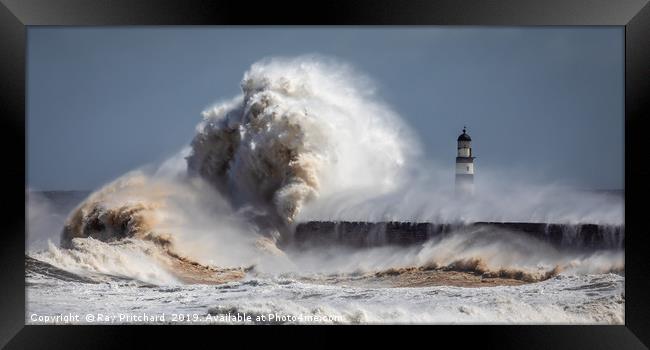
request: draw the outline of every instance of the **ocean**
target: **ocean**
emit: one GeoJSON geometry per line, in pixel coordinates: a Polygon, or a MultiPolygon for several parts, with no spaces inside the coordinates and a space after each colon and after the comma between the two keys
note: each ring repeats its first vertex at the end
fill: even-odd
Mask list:
{"type": "MultiPolygon", "coordinates": [[[[624,273],[561,273],[541,281],[527,282],[513,278],[487,278],[484,273],[466,272],[444,269],[391,271],[389,261],[375,269],[346,261],[326,269],[311,268],[303,272],[289,270],[281,273],[249,271],[233,280],[217,284],[183,283],[146,254],[150,248],[130,249],[117,242],[107,243],[89,238],[77,239],[85,242],[70,253],[58,246],[57,241],[68,213],[87,196],[88,192],[42,192],[31,194],[33,205],[38,199],[40,208],[46,206],[50,211],[47,220],[31,218],[33,222],[52,225],[51,247],[42,241],[44,234],[32,237],[26,256],[26,324],[402,324],[624,324],[624,273]]],[[[387,247],[349,254],[353,260],[373,260],[373,252],[384,257],[387,247]]],[[[426,243],[412,249],[422,251],[426,243]]]]}

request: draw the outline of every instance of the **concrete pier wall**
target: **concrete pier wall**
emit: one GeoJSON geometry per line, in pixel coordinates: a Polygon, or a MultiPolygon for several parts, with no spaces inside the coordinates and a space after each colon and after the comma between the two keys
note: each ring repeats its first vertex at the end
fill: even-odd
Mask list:
{"type": "Polygon", "coordinates": [[[559,248],[584,249],[624,249],[624,226],[585,224],[570,225],[564,224],[529,223],[511,222],[479,222],[464,224],[439,224],[423,222],[353,222],[313,221],[297,224],[292,243],[299,246],[322,246],[341,245],[359,248],[392,245],[404,246],[420,244],[430,239],[439,238],[456,231],[481,229],[485,230],[504,231],[530,236],[553,245],[559,248]]]}

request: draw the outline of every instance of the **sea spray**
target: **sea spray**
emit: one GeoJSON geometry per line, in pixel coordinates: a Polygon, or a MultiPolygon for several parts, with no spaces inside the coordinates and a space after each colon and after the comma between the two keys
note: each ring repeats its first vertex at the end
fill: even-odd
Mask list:
{"type": "Polygon", "coordinates": [[[199,178],[171,179],[140,171],[134,171],[107,185],[90,196],[75,209],[64,226],[60,246],[74,250],[79,249],[79,244],[89,239],[107,242],[115,249],[119,248],[118,243],[145,241],[152,244],[145,253],[155,255],[163,255],[174,258],[174,264],[164,264],[166,269],[183,268],[182,275],[188,275],[187,268],[193,269],[198,264],[223,268],[245,267],[258,264],[260,270],[289,263],[283,253],[276,248],[273,240],[261,234],[258,228],[248,221],[249,213],[243,208],[236,212],[210,185],[199,178]]]}
{"type": "Polygon", "coordinates": [[[621,273],[624,268],[624,254],[622,250],[561,250],[543,241],[503,229],[495,230],[484,227],[477,228],[460,228],[442,237],[435,238],[419,244],[408,246],[394,246],[372,247],[361,249],[337,245],[310,248],[305,246],[287,248],[287,253],[303,273],[344,274],[365,274],[377,272],[403,271],[408,272],[411,267],[423,270],[443,270],[467,272],[491,278],[497,277],[518,279],[530,282],[547,279],[561,273],[570,274],[584,274],[621,273]]]}
{"type": "Polygon", "coordinates": [[[302,57],[295,59],[271,59],[255,63],[245,74],[241,84],[242,95],[204,111],[204,121],[197,127],[198,133],[192,142],[192,152],[188,159],[188,167],[191,173],[197,173],[212,183],[237,206],[252,204],[264,212],[275,225],[293,222],[306,202],[326,194],[366,189],[382,194],[396,188],[405,178],[407,164],[420,151],[413,134],[394,112],[375,98],[371,84],[346,65],[315,57],[302,57]]]}

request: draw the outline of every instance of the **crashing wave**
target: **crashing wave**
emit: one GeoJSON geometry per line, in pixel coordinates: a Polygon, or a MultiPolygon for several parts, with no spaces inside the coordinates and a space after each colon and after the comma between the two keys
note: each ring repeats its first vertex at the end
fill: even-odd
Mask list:
{"type": "Polygon", "coordinates": [[[205,111],[203,122],[197,127],[198,133],[192,142],[192,152],[188,159],[188,168],[212,183],[237,205],[252,204],[267,211],[272,220],[277,220],[281,223],[291,223],[306,202],[315,198],[322,192],[329,193],[361,188],[371,188],[381,194],[398,183],[407,158],[417,150],[406,127],[388,107],[373,100],[372,88],[346,66],[313,57],[302,57],[294,60],[267,60],[256,63],[245,74],[241,84],[242,95],[205,111]]]}

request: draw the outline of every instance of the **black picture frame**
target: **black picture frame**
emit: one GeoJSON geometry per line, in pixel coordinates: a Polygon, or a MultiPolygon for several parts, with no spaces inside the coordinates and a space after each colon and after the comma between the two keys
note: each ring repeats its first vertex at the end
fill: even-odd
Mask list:
{"type": "MultiPolygon", "coordinates": [[[[650,311],[648,299],[650,262],[646,255],[649,241],[645,227],[646,206],[649,190],[650,169],[645,155],[648,149],[644,136],[650,98],[650,7],[647,0],[610,1],[606,0],[488,0],[402,1],[380,0],[277,3],[272,2],[160,0],[0,0],[0,107],[5,184],[0,199],[10,207],[4,211],[2,242],[0,246],[2,296],[0,302],[0,344],[12,348],[43,348],[114,347],[120,344],[149,344],[153,340],[185,339],[202,335],[221,343],[225,339],[242,338],[231,334],[241,327],[195,326],[189,327],[119,326],[25,326],[25,278],[24,271],[25,225],[25,208],[20,204],[26,193],[25,154],[19,151],[26,143],[26,26],[183,25],[479,25],[501,26],[591,25],[625,26],[625,223],[627,235],[625,242],[625,326],[426,326],[399,327],[402,347],[413,341],[440,346],[446,342],[484,347],[557,349],[644,348],[650,344],[650,311]]],[[[293,339],[297,329],[311,336],[311,341],[322,345],[341,346],[342,338],[330,336],[335,332],[350,336],[360,336],[365,340],[394,340],[394,332],[380,326],[340,327],[287,326],[283,327],[255,327],[254,331],[266,334],[251,337],[252,327],[245,330],[246,342],[257,340],[263,343],[293,339]]]]}

